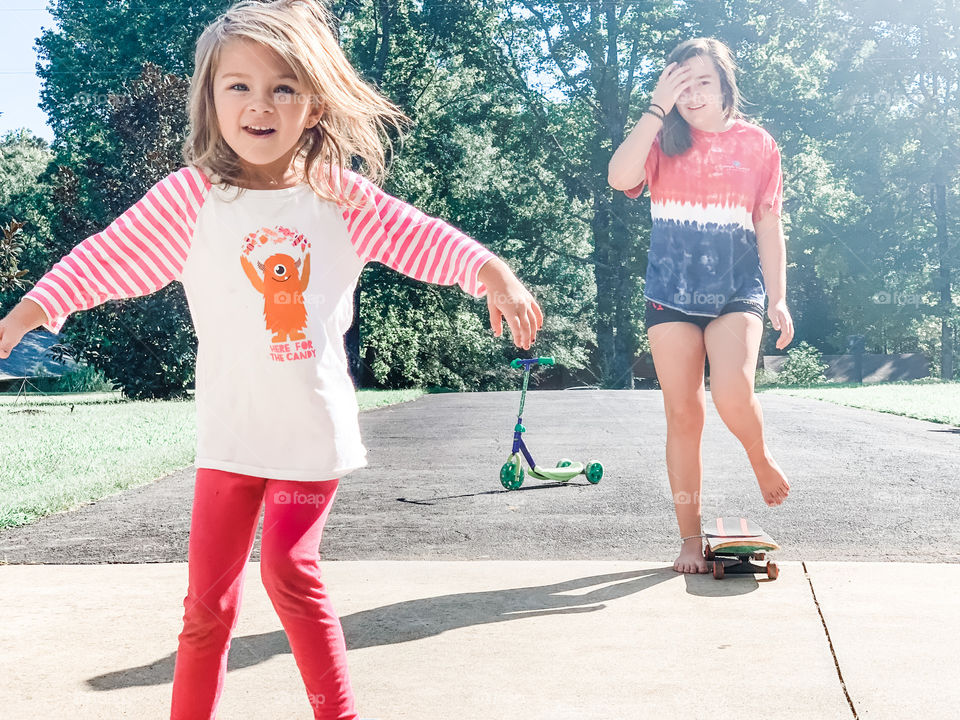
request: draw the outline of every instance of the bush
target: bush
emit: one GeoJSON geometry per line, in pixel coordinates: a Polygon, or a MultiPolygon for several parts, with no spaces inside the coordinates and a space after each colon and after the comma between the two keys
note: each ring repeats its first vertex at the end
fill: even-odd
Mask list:
{"type": "Polygon", "coordinates": [[[184,398],[194,381],[196,342],[183,289],[178,282],[146,297],[131,300],[111,301],[87,311],[72,315],[61,333],[77,361],[94,367],[122,391],[125,397],[136,400],[184,398]]]}
{"type": "Polygon", "coordinates": [[[98,392],[109,392],[115,390],[114,385],[96,368],[86,365],[81,365],[77,369],[62,375],[57,379],[52,388],[53,392],[75,393],[98,392]]]}
{"type": "Polygon", "coordinates": [[[766,368],[762,367],[756,370],[755,375],[755,387],[766,387],[775,386],[778,381],[778,374],[766,368]]]}
{"type": "Polygon", "coordinates": [[[802,341],[799,346],[788,351],[786,360],[781,371],[777,375],[777,385],[805,385],[823,383],[825,379],[824,371],[828,366],[822,362],[822,354],[818,349],[802,341]]]}

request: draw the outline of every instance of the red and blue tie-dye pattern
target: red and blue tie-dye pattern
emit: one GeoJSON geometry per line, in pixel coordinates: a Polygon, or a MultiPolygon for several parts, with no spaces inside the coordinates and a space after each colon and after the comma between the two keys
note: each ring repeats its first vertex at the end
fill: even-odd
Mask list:
{"type": "Polygon", "coordinates": [[[743,120],[736,120],[730,129],[720,132],[706,132],[691,128],[692,146],[684,153],[671,157],[664,154],[657,137],[645,163],[645,181],[625,194],[632,198],[638,197],[646,184],[650,186],[652,227],[645,287],[646,298],[689,314],[716,317],[727,303],[737,300],[749,300],[764,304],[765,292],[759,258],[754,221],[764,212],[782,213],[782,181],[779,151],[771,135],[760,127],[743,120]]]}

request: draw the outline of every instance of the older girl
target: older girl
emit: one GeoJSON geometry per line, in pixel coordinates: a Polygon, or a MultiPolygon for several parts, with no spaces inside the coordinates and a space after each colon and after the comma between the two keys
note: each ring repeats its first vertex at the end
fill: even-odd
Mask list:
{"type": "Polygon", "coordinates": [[[652,226],[645,287],[645,313],[650,345],[663,396],[667,425],[666,461],[681,537],[681,551],[673,567],[679,572],[707,572],[702,548],[700,495],[702,484],[701,438],[705,415],[704,363],[709,358],[711,396],[722,420],[744,446],[766,504],[776,506],[788,496],[789,483],[764,442],[762,411],[754,393],[754,375],[763,327],[764,297],[769,294],[768,314],[774,328],[780,331],[777,348],[787,347],[793,336],[793,323],[786,304],[785,245],[780,219],[782,188],[779,150],[769,133],[742,117],[732,54],[724,44],[713,38],[696,38],[682,43],[671,52],[648,107],[632,132],[616,151],[609,164],[609,184],[635,198],[650,185],[652,226]]]}

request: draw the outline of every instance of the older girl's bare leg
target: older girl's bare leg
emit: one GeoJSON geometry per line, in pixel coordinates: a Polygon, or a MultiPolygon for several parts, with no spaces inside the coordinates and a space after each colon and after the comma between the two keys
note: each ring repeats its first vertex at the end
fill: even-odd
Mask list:
{"type": "Polygon", "coordinates": [[[726,425],[743,445],[756,477],[764,500],[770,506],[780,505],[788,495],[790,486],[784,474],[770,453],[764,439],[762,410],[754,392],[754,376],[763,326],[760,318],[750,313],[736,312],[722,315],[709,323],[704,332],[704,340],[710,363],[711,397],[718,412],[726,425]]]}
{"type": "Polygon", "coordinates": [[[701,439],[705,414],[704,362],[705,350],[702,331],[697,325],[685,322],[671,322],[654,325],[648,329],[648,336],[660,386],[662,390],[667,425],[666,462],[681,537],[696,536],[682,543],[680,554],[673,565],[677,571],[687,573],[705,573],[707,568],[702,549],[700,496],[702,481],[701,439]]]}

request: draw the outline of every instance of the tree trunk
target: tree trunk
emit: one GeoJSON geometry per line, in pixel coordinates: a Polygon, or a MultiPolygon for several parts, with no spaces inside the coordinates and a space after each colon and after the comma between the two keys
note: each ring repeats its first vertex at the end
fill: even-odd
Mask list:
{"type": "Polygon", "coordinates": [[[361,284],[359,278],[353,296],[353,322],[345,336],[345,346],[350,374],[357,388],[367,387],[370,383],[372,378],[367,371],[367,366],[363,361],[361,354],[360,321],[360,306],[361,284]]]}
{"type": "Polygon", "coordinates": [[[606,187],[594,187],[593,217],[590,219],[595,251],[594,271],[596,283],[597,312],[596,325],[597,351],[597,363],[602,385],[606,387],[621,387],[616,384],[616,338],[615,321],[616,317],[613,288],[618,284],[615,271],[616,259],[609,232],[609,202],[606,187]]]}
{"type": "Polygon", "coordinates": [[[631,255],[634,243],[625,220],[626,198],[621,192],[611,192],[606,180],[611,148],[617,148],[624,140],[625,106],[629,101],[629,88],[621,102],[620,71],[618,53],[620,30],[615,4],[603,5],[606,47],[591,53],[591,75],[596,94],[596,123],[591,155],[591,173],[593,177],[594,215],[592,222],[596,258],[595,273],[597,288],[597,328],[598,356],[603,387],[633,389],[633,362],[637,346],[632,307],[637,288],[632,275],[631,255]]]}
{"type": "MultiPolygon", "coordinates": [[[[360,307],[362,274],[354,290],[353,305],[353,322],[345,336],[345,347],[351,376],[356,387],[366,387],[373,383],[373,377],[361,354],[360,307]]],[[[375,64],[370,79],[379,88],[382,84],[389,55],[393,18],[396,11],[396,3],[389,0],[379,0],[378,5],[380,26],[378,36],[378,47],[375,64]]],[[[359,172],[359,163],[354,157],[351,164],[354,172],[359,172]]]]}
{"type": "Polygon", "coordinates": [[[949,256],[949,247],[947,226],[946,185],[941,182],[936,182],[933,187],[932,202],[936,223],[939,258],[939,276],[941,327],[941,379],[949,381],[953,379],[953,331],[950,320],[953,307],[951,280],[951,266],[949,256]]]}

